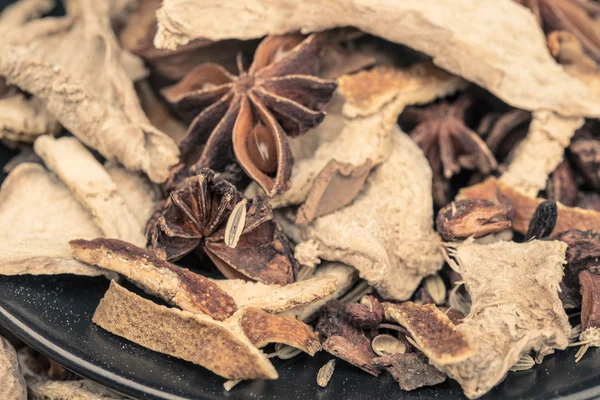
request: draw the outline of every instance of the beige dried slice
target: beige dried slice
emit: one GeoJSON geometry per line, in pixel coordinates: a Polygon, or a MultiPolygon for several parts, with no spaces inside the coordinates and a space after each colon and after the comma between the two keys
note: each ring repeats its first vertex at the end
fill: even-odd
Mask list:
{"type": "Polygon", "coordinates": [[[343,295],[354,285],[358,279],[357,271],[353,268],[342,263],[332,262],[325,262],[317,268],[312,279],[322,279],[327,276],[336,278],[336,286],[334,291],[325,297],[313,303],[298,306],[285,311],[282,315],[290,316],[306,322],[314,318],[325,305],[331,300],[340,298],[343,295]]]}
{"type": "Polygon", "coordinates": [[[310,190],[304,203],[298,210],[296,224],[305,224],[311,222],[316,218],[330,213],[346,206],[351,203],[359,193],[363,186],[372,167],[372,162],[368,159],[365,163],[355,167],[351,164],[345,163],[340,163],[332,159],[326,165],[316,178],[310,190]]]}
{"type": "Polygon", "coordinates": [[[27,400],[27,391],[26,384],[20,369],[15,350],[7,340],[0,336],[0,398],[4,399],[19,400],[27,400]]]}
{"type": "MultiPolygon", "coordinates": [[[[501,180],[492,177],[479,184],[469,187],[461,189],[456,199],[480,198],[489,200],[499,203],[508,201],[515,211],[515,216],[512,222],[513,229],[521,233],[526,234],[531,220],[538,205],[545,200],[542,198],[536,198],[522,194],[521,192],[508,185],[501,180]]],[[[600,232],[600,212],[593,210],[574,207],[567,207],[557,202],[558,212],[558,216],[553,235],[569,230],[576,229],[584,231],[589,230],[600,232]]]]}
{"type": "Polygon", "coordinates": [[[129,243],[114,239],[97,238],[91,241],[85,240],[73,240],[69,242],[75,258],[82,262],[119,273],[148,293],[159,297],[171,304],[175,305],[188,312],[205,314],[217,320],[222,321],[231,316],[236,310],[236,305],[233,299],[216,284],[203,276],[177,266],[159,258],[150,251],[135,246],[129,243]]]}
{"type": "Polygon", "coordinates": [[[258,308],[245,308],[226,321],[227,325],[238,324],[252,344],[259,348],[261,348],[271,343],[278,343],[287,345],[299,349],[312,356],[317,352],[321,350],[321,347],[318,336],[309,326],[302,322],[293,318],[268,313],[258,308]]]}
{"type": "Polygon", "coordinates": [[[62,129],[60,125],[48,112],[39,100],[33,97],[27,98],[22,94],[16,94],[7,98],[0,99],[0,138],[18,142],[30,143],[34,142],[37,137],[48,134],[55,135],[62,129]]]}
{"type": "Polygon", "coordinates": [[[306,280],[296,282],[285,286],[277,285],[269,285],[258,282],[253,282],[236,279],[216,280],[212,281],[217,284],[223,291],[232,297],[239,308],[252,307],[261,309],[268,312],[276,313],[311,304],[327,297],[336,291],[338,285],[338,281],[336,277],[332,275],[319,275],[306,280]]]}
{"type": "Polygon", "coordinates": [[[460,383],[467,397],[474,398],[482,396],[502,380],[509,369],[517,363],[523,354],[532,350],[538,353],[544,353],[552,349],[563,349],[567,347],[571,328],[558,295],[565,259],[566,244],[562,242],[534,240],[526,243],[500,242],[484,245],[466,242],[449,251],[455,260],[472,300],[471,312],[456,329],[468,337],[475,349],[474,355],[463,361],[438,367],[460,383]]]}
{"type": "Polygon", "coordinates": [[[27,379],[28,392],[31,400],[124,400],[128,398],[123,396],[104,387],[96,383],[86,379],[67,381],[55,381],[44,379],[27,379]]]}
{"type": "Polygon", "coordinates": [[[296,259],[306,258],[299,252],[309,249],[312,257],[316,256],[326,260],[343,262],[357,269],[361,277],[371,285],[384,297],[397,300],[404,300],[411,296],[423,277],[436,272],[443,265],[443,257],[440,247],[441,240],[432,227],[433,209],[431,191],[431,169],[422,152],[408,136],[395,128],[392,135],[391,156],[370,174],[363,190],[352,204],[331,214],[319,218],[300,229],[301,238],[310,243],[310,247],[299,245],[296,249],[296,259]]]}
{"type": "Polygon", "coordinates": [[[77,261],[72,256],[68,240],[80,237],[90,239],[103,235],[94,223],[92,217],[77,201],[63,184],[39,164],[24,163],[17,166],[4,182],[0,194],[0,223],[5,227],[0,234],[0,275],[10,275],[33,274],[38,275],[61,274],[74,274],[92,276],[105,275],[113,277],[117,275],[77,261]]]}
{"type": "Polygon", "coordinates": [[[142,231],[144,231],[148,221],[156,208],[158,202],[161,198],[160,192],[158,187],[147,179],[142,173],[127,170],[114,162],[106,162],[104,167],[110,176],[116,187],[118,193],[125,203],[141,227],[142,231]]]}
{"type": "Polygon", "coordinates": [[[565,152],[576,130],[583,125],[585,119],[577,117],[563,117],[555,113],[547,111],[533,112],[533,118],[526,137],[517,147],[508,168],[499,179],[504,183],[511,186],[516,190],[528,196],[536,197],[538,192],[546,187],[548,177],[563,160],[565,152]]]}
{"type": "Polygon", "coordinates": [[[418,348],[429,358],[430,362],[438,367],[462,361],[473,355],[475,351],[469,340],[468,335],[459,331],[446,314],[441,311],[433,304],[419,306],[411,302],[406,302],[401,304],[382,303],[385,311],[385,318],[397,322],[409,331],[418,348]]]}
{"type": "Polygon", "coordinates": [[[20,149],[18,154],[13,157],[3,166],[2,171],[6,174],[10,173],[19,165],[23,163],[36,163],[42,165],[43,161],[36,155],[31,146],[27,146],[20,149]]]}
{"type": "MultiPolygon", "coordinates": [[[[279,198],[270,202],[276,207],[303,203],[313,187],[315,180],[331,160],[358,167],[370,161],[373,167],[382,163],[390,156],[393,145],[393,138],[398,117],[406,105],[427,103],[455,92],[465,87],[466,82],[433,66],[430,62],[423,62],[405,68],[377,67],[370,72],[363,72],[341,78],[339,88],[340,98],[330,105],[327,116],[321,125],[298,138],[289,141],[295,161],[295,166],[292,172],[290,189],[279,198]],[[380,108],[363,106],[356,98],[360,89],[385,79],[391,79],[385,93],[386,102],[381,101],[376,103],[380,108]],[[339,104],[346,94],[348,98],[343,110],[339,104]],[[350,99],[357,100],[356,106],[350,99]]],[[[373,92],[374,99],[382,95],[373,92]]],[[[364,97],[366,103],[370,98],[364,97]]]]}
{"type": "Polygon", "coordinates": [[[331,359],[319,369],[317,376],[317,384],[321,387],[326,387],[331,379],[333,375],[335,367],[336,361],[335,359],[331,359]]]}
{"type": "Polygon", "coordinates": [[[128,291],[113,281],[93,316],[93,322],[108,331],[150,349],[198,364],[227,379],[276,379],[278,374],[266,356],[250,342],[239,325],[219,322],[206,315],[192,313],[162,306],[128,291]]]}
{"type": "Polygon", "coordinates": [[[41,157],[48,168],[60,178],[84,207],[90,211],[96,223],[107,237],[121,239],[142,246],[147,242],[143,233],[143,229],[119,193],[117,187],[105,169],[83,145],[75,137],[65,137],[57,139],[50,136],[44,136],[37,139],[33,146],[37,155],[41,157]]]}
{"type": "MultiPolygon", "coordinates": [[[[92,0],[83,0],[71,4],[65,17],[54,17],[35,20],[36,27],[45,27],[32,40],[6,44],[0,42],[3,57],[0,61],[0,75],[5,76],[8,82],[31,94],[42,102],[48,111],[66,128],[87,145],[93,148],[109,160],[116,159],[128,169],[144,171],[155,182],[161,182],[167,179],[170,168],[178,163],[179,151],[174,141],[151,124],[142,109],[133,86],[133,81],[142,78],[146,73],[141,60],[120,48],[112,28],[111,19],[114,10],[112,2],[99,2],[92,0]]],[[[13,34],[31,38],[28,28],[14,29],[13,34]]]]}
{"type": "Polygon", "coordinates": [[[244,1],[235,0],[207,1],[199,8],[185,0],[166,0],[157,12],[158,30],[154,40],[156,47],[173,49],[197,38],[216,40],[228,38],[248,39],[300,30],[304,32],[320,31],[337,27],[352,26],[390,41],[408,46],[433,57],[434,64],[485,88],[512,106],[529,110],[550,110],[562,115],[597,117],[600,113],[600,104],[594,94],[582,83],[568,75],[555,61],[547,50],[546,39],[533,14],[514,1],[470,0],[462,2],[458,8],[455,1],[447,0],[432,2],[392,2],[381,0],[335,0],[324,2],[279,2],[275,4],[268,0],[244,1]]]}

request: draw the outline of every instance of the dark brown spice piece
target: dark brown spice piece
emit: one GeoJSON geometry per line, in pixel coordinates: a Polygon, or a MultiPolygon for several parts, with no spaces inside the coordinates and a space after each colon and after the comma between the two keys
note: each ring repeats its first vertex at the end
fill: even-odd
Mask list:
{"type": "Polygon", "coordinates": [[[256,50],[253,63],[246,71],[240,58],[238,65],[240,75],[235,77],[217,64],[202,64],[191,71],[177,84],[163,90],[163,95],[180,110],[195,116],[188,130],[187,137],[181,141],[180,148],[188,163],[194,163],[194,168],[206,167],[220,170],[233,159],[233,154],[244,171],[262,187],[269,197],[276,197],[287,189],[293,161],[287,137],[295,137],[318,125],[325,115],[321,110],[330,100],[337,86],[334,81],[317,78],[319,55],[324,39],[323,34],[313,34],[306,38],[298,35],[270,36],[263,40],[256,50]],[[188,156],[199,146],[204,146],[199,159],[191,161],[188,156]]]}
{"type": "Polygon", "coordinates": [[[576,206],[585,209],[594,210],[600,212],[600,193],[590,192],[579,192],[577,199],[576,206]]]}
{"type": "Polygon", "coordinates": [[[436,221],[437,230],[445,240],[452,240],[463,239],[471,236],[476,237],[480,237],[488,234],[502,231],[511,228],[511,222],[510,220],[513,215],[513,211],[510,206],[502,204],[496,204],[489,200],[483,199],[469,199],[454,202],[446,206],[439,211],[436,221]]]}
{"type": "Polygon", "coordinates": [[[65,368],[57,362],[53,360],[49,359],[50,365],[48,372],[48,379],[60,381],[69,380],[75,378],[75,375],[70,371],[65,368]]]}
{"type": "Polygon", "coordinates": [[[557,221],[558,214],[556,202],[553,200],[546,200],[538,205],[530,222],[528,230],[525,239],[529,240],[534,238],[541,239],[548,237],[553,231],[557,221]]]}
{"type": "Polygon", "coordinates": [[[579,273],[584,270],[589,270],[594,267],[600,266],[600,234],[590,231],[571,230],[560,233],[553,238],[564,242],[568,245],[565,257],[567,264],[564,269],[565,275],[562,282],[569,288],[576,289],[579,281],[579,273]]]}
{"type": "Polygon", "coordinates": [[[570,207],[575,206],[577,198],[578,187],[572,170],[567,160],[563,160],[552,173],[549,178],[546,189],[546,193],[548,198],[570,207]]]}
{"type": "Polygon", "coordinates": [[[182,181],[176,190],[172,191],[168,199],[147,225],[148,243],[168,260],[175,260],[189,253],[198,247],[202,248],[226,277],[257,280],[264,283],[284,285],[295,281],[297,270],[297,263],[294,258],[291,245],[274,219],[271,207],[265,199],[255,199],[247,203],[246,221],[243,231],[235,248],[228,247],[224,242],[226,222],[235,206],[243,199],[243,195],[230,183],[215,176],[214,172],[208,169],[201,169],[198,174],[182,181]]]}
{"type": "Polygon", "coordinates": [[[527,111],[517,109],[513,109],[502,114],[494,113],[490,113],[483,117],[477,129],[478,134],[485,138],[485,142],[498,161],[502,161],[506,164],[512,157],[513,151],[516,147],[527,134],[529,125],[531,121],[531,114],[527,111]]]}
{"type": "Polygon", "coordinates": [[[411,353],[399,354],[401,353],[390,356],[386,356],[378,357],[373,360],[373,365],[379,368],[383,368],[387,369],[399,384],[400,388],[405,391],[409,391],[426,386],[433,386],[444,382],[446,378],[446,374],[440,371],[429,363],[426,357],[420,353],[411,353]]]}
{"type": "Polygon", "coordinates": [[[590,328],[600,328],[600,275],[594,274],[589,271],[581,271],[579,274],[579,278],[581,286],[582,301],[581,320],[581,327],[583,332],[590,328]]]}
{"type": "Polygon", "coordinates": [[[600,140],[590,139],[577,139],[572,141],[569,147],[570,154],[576,165],[588,184],[595,190],[600,191],[600,140]]]}

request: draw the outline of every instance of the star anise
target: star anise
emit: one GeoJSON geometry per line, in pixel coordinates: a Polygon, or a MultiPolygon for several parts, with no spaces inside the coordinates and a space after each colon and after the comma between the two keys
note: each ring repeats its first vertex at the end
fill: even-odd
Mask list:
{"type": "Polygon", "coordinates": [[[287,137],[295,137],[318,125],[325,115],[321,110],[330,100],[336,88],[336,82],[315,77],[319,67],[319,54],[324,38],[319,34],[313,34],[305,38],[298,35],[270,36],[264,39],[257,48],[252,65],[246,71],[240,57],[238,64],[240,75],[235,77],[218,65],[209,63],[200,65],[191,71],[177,84],[164,90],[163,95],[181,111],[195,116],[189,127],[187,135],[180,144],[180,148],[188,164],[194,163],[193,168],[206,167],[219,171],[235,158],[247,174],[263,188],[269,197],[276,197],[287,189],[293,161],[287,137]],[[199,158],[194,156],[203,145],[199,158]]]}
{"type": "Polygon", "coordinates": [[[178,259],[199,247],[210,257],[220,271],[228,278],[250,279],[270,284],[288,284],[294,281],[297,273],[297,264],[293,256],[292,247],[274,219],[271,207],[266,199],[255,199],[247,203],[245,221],[241,235],[235,247],[228,246],[225,242],[226,223],[235,206],[244,199],[243,195],[230,183],[218,177],[210,169],[202,169],[197,174],[182,181],[148,223],[147,234],[149,245],[156,250],[158,254],[169,261],[178,259]]]}
{"type": "Polygon", "coordinates": [[[409,107],[401,114],[400,121],[416,124],[410,133],[411,137],[424,152],[431,166],[433,173],[434,197],[436,204],[441,206],[447,204],[448,200],[447,180],[464,169],[476,169],[486,175],[496,168],[497,164],[495,158],[482,139],[471,129],[465,124],[465,115],[472,102],[471,98],[467,95],[462,95],[454,103],[444,100],[421,108],[415,107],[409,107]]]}
{"type": "Polygon", "coordinates": [[[498,161],[509,162],[516,147],[527,134],[529,125],[531,121],[531,114],[526,111],[518,109],[514,109],[501,113],[492,112],[483,117],[477,129],[478,134],[484,138],[486,144],[495,156],[498,161]]]}
{"type": "Polygon", "coordinates": [[[566,31],[571,33],[576,36],[583,45],[586,52],[598,62],[600,59],[600,31],[598,28],[596,20],[600,15],[600,5],[593,1],[585,0],[514,0],[527,7],[533,12],[545,33],[548,34],[554,31],[566,31]]]}

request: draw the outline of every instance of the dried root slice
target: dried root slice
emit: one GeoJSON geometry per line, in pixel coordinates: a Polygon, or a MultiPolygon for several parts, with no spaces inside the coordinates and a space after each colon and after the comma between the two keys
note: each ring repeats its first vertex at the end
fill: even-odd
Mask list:
{"type": "Polygon", "coordinates": [[[562,280],[566,244],[559,241],[534,240],[526,243],[500,242],[484,245],[466,242],[449,251],[456,260],[456,264],[472,300],[470,315],[455,329],[468,337],[475,350],[472,356],[460,362],[436,366],[460,383],[467,397],[472,398],[480,397],[500,382],[510,368],[514,366],[523,354],[532,350],[542,354],[553,349],[563,349],[567,346],[571,328],[558,295],[559,284],[562,280]]]}
{"type": "Polygon", "coordinates": [[[44,379],[27,379],[28,394],[32,400],[124,400],[128,398],[86,379],[67,381],[55,381],[44,379]]]}
{"type": "MultiPolygon", "coordinates": [[[[544,199],[527,196],[502,181],[492,177],[481,183],[473,186],[462,189],[456,199],[473,199],[477,198],[490,200],[498,204],[508,202],[514,209],[515,215],[512,221],[513,229],[521,233],[526,234],[532,218],[538,205],[542,203],[544,199]]],[[[574,229],[583,230],[593,230],[600,233],[600,212],[574,207],[568,207],[558,203],[558,217],[553,233],[554,234],[574,229]]]]}
{"type": "Polygon", "coordinates": [[[69,242],[75,258],[80,261],[119,273],[150,294],[156,295],[171,304],[176,305],[188,312],[205,314],[217,320],[222,321],[231,316],[236,310],[236,305],[233,299],[217,285],[209,279],[161,259],[151,252],[140,248],[126,242],[114,239],[97,238],[91,241],[83,240],[73,240],[69,242]]]}
{"type": "Polygon", "coordinates": [[[298,213],[296,221],[297,224],[305,224],[312,221],[316,218],[330,213],[346,206],[351,203],[361,190],[368,175],[372,167],[372,163],[369,159],[365,163],[355,167],[351,164],[345,163],[340,163],[335,160],[330,160],[316,178],[311,188],[303,205],[298,209],[298,213]]]}
{"type": "Polygon", "coordinates": [[[336,360],[332,359],[320,368],[317,375],[317,384],[321,387],[326,387],[331,379],[333,375],[335,367],[336,360]]]}
{"type": "Polygon", "coordinates": [[[8,98],[0,99],[0,138],[18,142],[33,143],[38,136],[47,135],[56,135],[61,129],[60,124],[51,116],[38,99],[34,98],[27,99],[23,94],[16,94],[8,98]]]}
{"type": "Polygon", "coordinates": [[[332,262],[326,262],[316,269],[312,279],[321,279],[327,276],[333,276],[336,280],[336,288],[331,294],[313,303],[304,305],[300,305],[285,311],[282,315],[290,316],[305,322],[312,320],[329,301],[340,298],[345,293],[356,283],[358,276],[357,271],[353,268],[345,264],[332,262]]]}
{"type": "Polygon", "coordinates": [[[458,331],[448,316],[431,304],[419,306],[411,302],[406,302],[401,304],[383,303],[386,319],[396,321],[408,330],[417,346],[430,360],[434,364],[440,366],[459,362],[468,358],[474,353],[474,348],[470,343],[467,335],[458,331]]]}
{"type": "Polygon", "coordinates": [[[166,307],[154,303],[126,290],[113,281],[109,289],[100,303],[93,317],[93,322],[108,331],[150,349],[198,364],[227,379],[276,379],[278,375],[271,363],[248,339],[240,327],[216,321],[208,316],[166,307]]]}
{"type": "Polygon", "coordinates": [[[49,136],[44,136],[35,141],[34,148],[35,152],[43,159],[46,166],[60,178],[85,208],[89,210],[105,236],[124,240],[140,246],[145,245],[146,241],[143,231],[144,226],[139,223],[119,193],[117,187],[105,169],[83,145],[75,137],[67,137],[56,139],[49,136]]]}
{"type": "Polygon", "coordinates": [[[551,110],[563,115],[596,116],[600,115],[600,107],[593,93],[580,82],[568,75],[549,54],[544,36],[531,12],[512,1],[472,0],[463,3],[458,13],[455,1],[447,0],[432,2],[389,2],[381,0],[368,2],[368,13],[365,13],[365,3],[354,0],[339,0],[323,2],[279,2],[275,4],[268,0],[246,1],[230,0],[206,2],[203,8],[191,7],[187,0],[166,0],[157,12],[158,28],[154,43],[159,48],[175,48],[197,38],[216,40],[231,38],[248,39],[300,30],[304,32],[319,31],[342,26],[352,26],[390,41],[408,46],[431,56],[437,65],[485,88],[509,104],[518,108],[532,110],[551,110]]]}
{"type": "Polygon", "coordinates": [[[361,276],[383,296],[391,299],[402,300],[410,297],[419,284],[422,278],[437,271],[443,265],[443,256],[440,250],[440,238],[432,229],[431,169],[421,150],[409,137],[396,128],[392,135],[392,155],[370,174],[363,190],[352,204],[331,214],[319,218],[300,229],[300,238],[309,242],[310,246],[300,244],[295,251],[296,259],[319,258],[332,261],[338,261],[352,266],[358,270],[361,276]],[[300,251],[309,251],[308,256],[300,251]]]}
{"type": "Polygon", "coordinates": [[[15,350],[7,340],[0,336],[0,398],[4,399],[25,400],[27,399],[27,391],[26,384],[20,369],[15,350]]]}
{"type": "Polygon", "coordinates": [[[317,352],[321,350],[321,347],[318,336],[310,327],[302,322],[292,318],[268,313],[256,308],[248,308],[241,310],[225,322],[231,324],[237,322],[244,332],[252,344],[259,348],[263,347],[270,343],[280,343],[297,348],[312,356],[317,352]]]}
{"type": "Polygon", "coordinates": [[[433,386],[441,383],[446,380],[446,375],[428,362],[427,358],[419,353],[406,353],[380,357],[374,359],[373,364],[379,368],[384,368],[388,370],[399,384],[400,388],[405,391],[411,391],[424,386],[433,386]]]}
{"type": "Polygon", "coordinates": [[[223,291],[231,296],[239,308],[253,307],[261,309],[268,312],[276,313],[286,311],[298,307],[309,305],[327,297],[336,291],[337,285],[337,280],[335,276],[327,275],[320,275],[315,277],[283,286],[277,285],[268,285],[258,282],[251,282],[237,279],[219,280],[213,280],[223,291]]]}
{"type": "Polygon", "coordinates": [[[323,122],[320,126],[300,137],[290,141],[295,164],[291,177],[291,189],[273,203],[275,208],[304,202],[312,189],[316,178],[331,160],[351,165],[356,169],[370,161],[374,167],[382,163],[390,156],[398,117],[406,105],[427,103],[455,92],[467,85],[463,80],[442,71],[427,62],[418,64],[402,69],[393,69],[389,67],[382,67],[342,78],[338,90],[352,99],[357,98],[360,91],[373,85],[381,87],[380,81],[391,80],[385,90],[386,101],[374,101],[374,105],[363,108],[362,104],[370,100],[364,95],[354,108],[349,99],[341,113],[332,106],[323,122]]]}
{"type": "Polygon", "coordinates": [[[5,227],[0,234],[0,275],[11,275],[32,274],[36,275],[69,274],[92,276],[106,275],[112,277],[117,275],[77,261],[72,256],[68,241],[78,237],[89,239],[103,235],[94,223],[92,217],[77,201],[68,189],[59,180],[38,164],[23,163],[17,166],[4,182],[0,194],[0,223],[5,227]]]}

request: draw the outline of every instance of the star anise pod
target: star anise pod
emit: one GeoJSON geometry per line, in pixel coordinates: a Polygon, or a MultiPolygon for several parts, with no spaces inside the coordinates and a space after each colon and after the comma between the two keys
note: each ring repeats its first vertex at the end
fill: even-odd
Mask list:
{"type": "Polygon", "coordinates": [[[447,190],[443,183],[463,169],[477,169],[486,176],[498,166],[493,155],[483,140],[471,129],[465,124],[465,115],[472,102],[471,98],[467,95],[463,95],[453,103],[443,100],[424,107],[408,107],[402,114],[400,118],[401,122],[416,124],[410,133],[414,141],[422,149],[430,163],[433,173],[434,197],[439,206],[447,204],[447,190]]]}
{"type": "Polygon", "coordinates": [[[484,138],[486,144],[495,156],[497,160],[508,162],[512,158],[512,154],[514,150],[521,141],[527,134],[532,115],[527,111],[517,109],[513,109],[503,113],[498,113],[492,112],[483,117],[477,129],[478,134],[484,138]]]}
{"type": "Polygon", "coordinates": [[[336,82],[315,77],[319,67],[319,53],[324,40],[321,34],[313,34],[305,38],[298,35],[270,36],[264,39],[257,48],[252,65],[246,71],[239,57],[238,67],[241,73],[236,78],[219,65],[209,63],[200,65],[188,73],[179,83],[164,90],[163,95],[181,111],[195,116],[189,127],[186,138],[179,144],[186,162],[195,164],[191,168],[207,167],[219,171],[235,158],[247,174],[261,186],[269,197],[276,197],[287,189],[293,161],[287,137],[295,137],[318,125],[326,115],[321,111],[330,100],[336,88],[336,82]],[[199,158],[194,156],[203,145],[199,158]]]}
{"type": "Polygon", "coordinates": [[[565,31],[569,32],[577,37],[584,47],[585,51],[598,62],[600,59],[600,31],[596,21],[600,14],[600,5],[593,1],[585,0],[514,0],[527,7],[533,12],[545,33],[548,34],[554,31],[565,31]]]}
{"type": "Polygon", "coordinates": [[[291,245],[274,219],[271,207],[266,199],[255,199],[245,205],[246,215],[241,234],[234,248],[225,244],[225,235],[227,222],[236,205],[244,199],[243,195],[230,183],[216,176],[214,172],[208,169],[202,169],[194,176],[188,178],[181,182],[148,223],[147,234],[149,245],[156,250],[158,254],[169,261],[178,259],[199,247],[210,257],[220,271],[228,278],[250,279],[270,284],[289,284],[295,280],[297,268],[291,245]]]}

